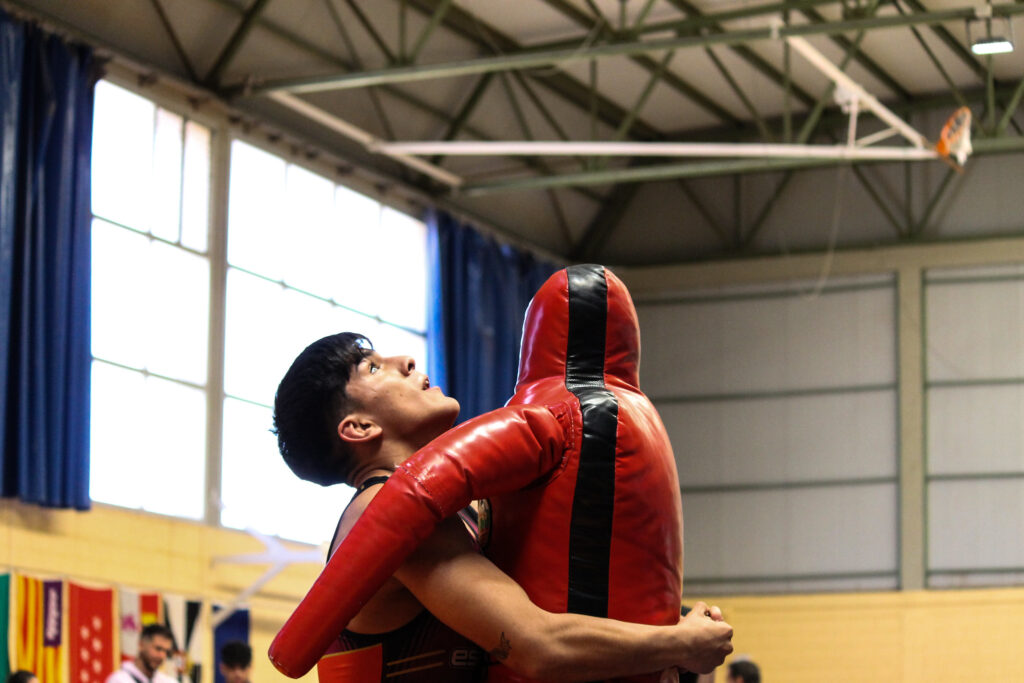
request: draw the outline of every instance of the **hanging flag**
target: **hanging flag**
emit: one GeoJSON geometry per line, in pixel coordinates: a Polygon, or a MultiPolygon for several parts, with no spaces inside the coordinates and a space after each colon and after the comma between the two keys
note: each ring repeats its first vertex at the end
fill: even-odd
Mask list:
{"type": "Polygon", "coordinates": [[[41,683],[64,683],[62,636],[63,616],[63,582],[59,580],[42,580],[19,575],[17,579],[16,609],[17,637],[17,668],[33,671],[41,683]]]}
{"type": "Polygon", "coordinates": [[[162,610],[162,602],[160,594],[155,592],[148,593],[140,593],[139,597],[140,607],[140,615],[142,627],[152,624],[164,622],[162,610]]]}
{"type": "Polygon", "coordinates": [[[132,661],[138,654],[138,644],[141,631],[143,627],[152,623],[163,623],[160,594],[155,592],[141,593],[134,590],[121,587],[119,592],[120,651],[122,661],[132,661]]]}
{"type": "Polygon", "coordinates": [[[141,629],[141,616],[139,610],[139,597],[136,591],[121,587],[118,592],[119,602],[119,624],[121,661],[132,661],[138,655],[138,642],[141,629]]]}
{"type": "Polygon", "coordinates": [[[115,632],[114,589],[93,589],[69,582],[68,594],[69,634],[69,659],[70,679],[71,683],[103,683],[108,675],[118,668],[114,655],[114,636],[115,632]]]}
{"type": "Polygon", "coordinates": [[[199,634],[199,619],[202,602],[195,600],[186,600],[181,596],[165,594],[163,608],[165,623],[174,635],[174,644],[176,651],[176,667],[179,673],[178,678],[182,683],[194,683],[200,680],[200,668],[201,646],[199,634]]]}
{"type": "Polygon", "coordinates": [[[11,671],[9,656],[9,625],[10,603],[10,574],[0,574],[0,672],[7,672],[11,671]]]}
{"type": "MultiPolygon", "coordinates": [[[[239,641],[249,644],[250,638],[250,614],[248,608],[237,608],[214,628],[214,665],[213,670],[215,683],[226,683],[220,671],[220,651],[225,644],[231,641],[239,641]]],[[[225,608],[219,606],[213,606],[215,614],[225,608]]]]}

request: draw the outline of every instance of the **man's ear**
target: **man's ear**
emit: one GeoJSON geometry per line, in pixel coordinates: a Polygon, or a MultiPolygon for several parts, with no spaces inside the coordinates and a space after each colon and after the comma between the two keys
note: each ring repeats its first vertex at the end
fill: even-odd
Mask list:
{"type": "Polygon", "coordinates": [[[370,441],[380,436],[382,429],[376,422],[364,415],[359,413],[350,413],[344,417],[338,426],[338,433],[340,438],[344,441],[350,443],[362,443],[370,441]]]}

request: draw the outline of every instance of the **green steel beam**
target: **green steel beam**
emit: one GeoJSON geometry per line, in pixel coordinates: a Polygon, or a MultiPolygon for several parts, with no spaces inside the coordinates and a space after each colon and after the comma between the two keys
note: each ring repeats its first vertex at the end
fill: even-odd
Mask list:
{"type": "Polygon", "coordinates": [[[345,0],[346,3],[364,29],[381,52],[383,53],[388,64],[396,64],[398,60],[376,29],[355,0],[345,0]]]}
{"type": "Polygon", "coordinates": [[[719,58],[715,54],[712,48],[709,47],[704,50],[719,72],[727,82],[734,93],[739,98],[750,115],[761,134],[761,138],[766,141],[772,141],[773,137],[756,108],[719,58]]]}
{"type": "MultiPolygon", "coordinates": [[[[398,22],[398,34],[399,46],[398,59],[399,63],[406,63],[407,51],[407,21],[408,5],[407,0],[400,0],[398,22]]],[[[326,1],[331,2],[331,0],[326,1]]]]}
{"type": "MultiPolygon", "coordinates": [[[[960,104],[960,106],[967,106],[958,86],[955,83],[931,48],[924,39],[919,30],[915,27],[911,27],[912,33],[917,41],[945,81],[947,85],[960,104]]],[[[906,10],[898,2],[895,5],[900,14],[906,14],[906,10]]]]}
{"type": "MultiPolygon", "coordinates": [[[[980,79],[984,80],[985,72],[983,68],[973,56],[945,27],[938,25],[932,25],[931,29],[935,34],[960,60],[966,66],[977,75],[980,79]]],[[[904,0],[916,14],[911,16],[921,16],[929,13],[929,11],[920,0],[904,0]]],[[[964,20],[976,17],[976,13],[972,10],[969,14],[960,18],[964,20]]],[[[993,11],[993,16],[1003,16],[1000,12],[993,11]]]]}
{"type": "MultiPolygon", "coordinates": [[[[911,95],[909,91],[875,61],[867,55],[858,51],[855,58],[858,63],[893,92],[900,100],[907,101],[911,99],[911,95]]],[[[807,19],[814,23],[826,23],[826,19],[814,9],[806,8],[801,11],[807,19]]],[[[839,48],[845,51],[849,50],[851,41],[843,35],[835,35],[830,38],[839,48]]]]}
{"type": "Polygon", "coordinates": [[[996,135],[999,136],[1003,135],[1009,122],[1013,117],[1020,103],[1021,99],[1024,94],[1024,78],[1022,78],[1015,90],[1005,110],[1004,114],[996,128],[996,135]]]}
{"type": "Polygon", "coordinates": [[[878,207],[883,213],[893,227],[898,237],[904,236],[902,225],[889,208],[887,204],[858,165],[853,165],[852,169],[858,180],[878,207]]]}
{"type": "MultiPolygon", "coordinates": [[[[731,46],[732,50],[749,65],[777,84],[781,86],[784,76],[766,60],[746,45],[741,44],[731,46]]],[[[668,0],[671,4],[691,17],[700,17],[704,14],[700,9],[687,0],[668,0]]],[[[814,99],[810,94],[790,83],[791,93],[799,98],[806,106],[810,106],[814,99]]],[[[705,30],[717,33],[727,32],[725,27],[720,24],[713,24],[705,30]]],[[[677,32],[677,36],[683,34],[677,32]]]]}
{"type": "MultiPolygon", "coordinates": [[[[468,196],[475,196],[502,191],[513,191],[554,187],[615,184],[629,182],[654,181],[682,178],[704,177],[810,168],[822,168],[851,163],[847,160],[786,158],[782,159],[761,159],[723,160],[704,162],[687,162],[642,166],[631,168],[564,174],[558,176],[510,179],[478,183],[467,183],[459,192],[468,196]]],[[[999,153],[1024,152],[1024,135],[1000,138],[982,138],[973,143],[975,157],[999,153]]],[[[884,163],[865,160],[857,163],[884,163]]]]}
{"type": "Polygon", "coordinates": [[[788,169],[771,195],[763,206],[759,214],[745,235],[741,236],[739,247],[741,250],[747,248],[753,241],[765,223],[772,210],[785,191],[795,174],[795,169],[788,169]]]}
{"type": "MultiPolygon", "coordinates": [[[[802,144],[807,142],[816,130],[825,107],[830,100],[835,89],[835,83],[830,83],[818,99],[811,113],[808,117],[796,139],[797,143],[802,144]]],[[[838,66],[840,71],[844,71],[859,49],[860,44],[868,31],[862,29],[848,46],[843,59],[838,66]]],[[[873,0],[867,11],[873,12],[877,8],[878,0],[873,0]]]]}
{"type": "Polygon", "coordinates": [[[995,92],[995,78],[993,68],[993,59],[992,55],[987,55],[985,63],[986,73],[986,88],[987,92],[986,103],[986,119],[985,132],[991,135],[995,130],[996,101],[995,92]]]}
{"type": "Polygon", "coordinates": [[[719,221],[704,204],[703,202],[686,181],[678,178],[677,183],[687,197],[722,242],[723,248],[727,249],[734,247],[726,231],[721,225],[719,221]]]}
{"type": "MultiPolygon", "coordinates": [[[[495,74],[483,74],[478,80],[472,91],[460,108],[454,119],[451,120],[441,139],[447,141],[453,140],[462,129],[475,109],[493,78],[495,74]]],[[[431,164],[438,165],[444,159],[444,155],[436,155],[431,160],[431,164]]]]}
{"type": "Polygon", "coordinates": [[[240,48],[246,37],[255,25],[257,19],[269,0],[254,0],[253,4],[245,12],[240,23],[203,81],[215,90],[220,84],[220,80],[225,70],[240,48]]]}
{"type": "MultiPolygon", "coordinates": [[[[410,53],[406,57],[406,62],[411,64],[416,62],[420,53],[431,35],[436,31],[452,3],[452,0],[442,0],[441,4],[436,8],[432,15],[428,24],[420,34],[410,53]]],[[[406,5],[403,0],[403,7],[406,5]]]]}
{"type": "Polygon", "coordinates": [[[194,82],[198,82],[198,75],[191,63],[188,56],[170,22],[162,5],[160,0],[151,0],[151,3],[156,11],[163,26],[168,35],[177,54],[185,69],[190,81],[194,82]]]}
{"type": "MultiPolygon", "coordinates": [[[[254,88],[255,93],[282,89],[293,92],[309,92],[356,88],[385,84],[410,82],[510,70],[546,67],[578,61],[714,45],[741,46],[748,42],[793,36],[832,35],[853,31],[921,25],[930,25],[973,17],[975,10],[971,8],[960,8],[903,16],[897,15],[815,24],[783,26],[774,31],[770,28],[749,29],[702,35],[638,41],[615,41],[585,48],[544,51],[520,49],[496,56],[438,64],[396,67],[358,73],[273,81],[254,88]]],[[[998,5],[993,8],[993,16],[1010,17],[1024,13],[1024,4],[1018,5],[998,5]]]]}
{"type": "MultiPolygon", "coordinates": [[[[643,35],[651,33],[674,33],[678,35],[697,35],[705,32],[720,31],[722,22],[768,15],[783,14],[787,9],[798,10],[828,5],[838,5],[842,0],[795,0],[791,2],[786,2],[753,6],[736,10],[694,15],[687,18],[648,23],[619,33],[620,37],[638,38],[643,35]]],[[[581,34],[574,37],[541,43],[534,44],[532,49],[543,50],[551,50],[578,47],[587,40],[588,34],[581,34]]]]}
{"type": "MultiPolygon", "coordinates": [[[[341,69],[348,70],[357,69],[357,65],[341,58],[336,54],[314,45],[287,29],[263,18],[260,22],[260,28],[281,40],[341,69]]],[[[449,113],[441,110],[426,102],[400,89],[390,86],[383,86],[379,89],[387,95],[405,103],[415,109],[431,116],[438,120],[446,122],[450,120],[449,113]]],[[[601,202],[603,197],[587,187],[574,187],[572,191],[593,202],[601,202]]],[[[467,124],[462,128],[477,139],[486,141],[495,139],[483,131],[467,124]]],[[[236,11],[241,9],[230,0],[210,0],[225,8],[236,11]]],[[[531,166],[534,170],[541,171],[541,169],[531,166]]]]}
{"type": "Polygon", "coordinates": [[[949,185],[953,178],[959,175],[954,169],[948,168],[946,173],[939,186],[933,194],[920,220],[910,236],[917,237],[921,235],[926,228],[932,214],[937,205],[945,193],[949,185]]]}
{"type": "MultiPolygon", "coordinates": [[[[503,54],[523,52],[523,47],[514,40],[461,8],[456,3],[447,13],[442,23],[449,30],[489,52],[503,54]]],[[[583,110],[587,110],[589,94],[587,86],[563,72],[541,74],[529,74],[530,79],[562,98],[583,110]]],[[[619,105],[602,95],[598,100],[598,114],[602,122],[614,129],[626,114],[619,105]]],[[[633,129],[639,139],[654,140],[664,139],[664,134],[645,122],[639,120],[633,129]]],[[[425,15],[431,14],[439,5],[440,0],[408,0],[413,8],[425,15]]]]}
{"type": "Polygon", "coordinates": [[[644,6],[638,14],[636,19],[631,30],[635,33],[640,32],[643,28],[644,23],[647,17],[657,0],[647,0],[644,6]]]}
{"type": "MultiPolygon", "coordinates": [[[[509,79],[508,74],[501,73],[500,80],[523,137],[528,140],[535,139],[509,79]]],[[[546,192],[551,203],[566,246],[572,248],[572,239],[568,223],[554,189],[548,189],[546,192]]],[[[534,158],[534,164],[543,169],[547,168],[546,164],[539,158],[534,158]]]]}
{"type": "MultiPolygon", "coordinates": [[[[783,43],[783,73],[784,77],[783,88],[783,119],[782,123],[783,135],[783,140],[786,144],[791,142],[793,133],[792,122],[793,113],[792,110],[792,70],[791,65],[792,49],[788,42],[783,43]]],[[[784,17],[784,22],[789,23],[789,12],[787,11],[784,17]]]]}
{"type": "MultiPolygon", "coordinates": [[[[325,5],[343,41],[348,52],[350,61],[360,70],[364,68],[347,28],[332,0],[324,0],[325,5]]],[[[388,139],[395,139],[394,129],[379,97],[379,88],[368,88],[367,92],[376,113],[381,122],[383,128],[388,139]]]]}
{"type": "Polygon", "coordinates": [[[610,169],[599,171],[564,174],[551,177],[539,177],[493,181],[482,183],[467,183],[459,191],[466,196],[476,196],[501,191],[512,191],[576,185],[603,185],[665,180],[679,178],[706,177],[743,173],[776,171],[791,168],[808,168],[828,166],[839,161],[816,159],[774,159],[752,160],[745,159],[707,162],[689,162],[640,166],[622,169],[610,169]]]}
{"type": "MultiPolygon", "coordinates": [[[[526,78],[524,78],[520,72],[512,72],[513,77],[526,94],[534,106],[552,129],[561,141],[568,141],[570,138],[562,126],[552,114],[545,104],[536,93],[526,78]]],[[[589,161],[582,157],[575,157],[581,168],[587,168],[589,161]]],[[[591,198],[600,203],[604,203],[604,197],[594,193],[591,198]]]]}
{"type": "Polygon", "coordinates": [[[617,129],[613,137],[613,141],[621,141],[627,136],[633,124],[652,93],[655,86],[666,72],[668,65],[675,55],[675,51],[668,51],[658,64],[656,70],[650,74],[648,81],[631,108],[617,129]]]}
{"type": "MultiPolygon", "coordinates": [[[[905,103],[893,102],[885,102],[886,106],[898,115],[905,118],[918,113],[944,110],[947,115],[960,105],[959,100],[946,89],[940,92],[917,95],[913,101],[905,103]]],[[[755,138],[747,131],[738,131],[732,128],[723,126],[710,126],[703,128],[690,130],[667,136],[670,141],[699,141],[710,140],[733,141],[748,141],[755,138]]],[[[845,131],[849,116],[835,107],[821,115],[822,126],[840,128],[845,131]]],[[[986,91],[984,87],[963,91],[961,95],[968,105],[985,103],[986,91]]],[[[997,99],[1011,99],[1015,86],[997,84],[996,91],[997,99]]],[[[765,119],[770,128],[781,128],[784,124],[784,114],[765,119]]],[[[798,124],[807,118],[806,113],[793,118],[798,124]]]]}
{"type": "MultiPolygon", "coordinates": [[[[662,77],[664,82],[705,110],[724,122],[739,126],[743,123],[729,111],[675,73],[665,72],[662,77]]],[[[620,34],[613,33],[608,27],[606,22],[602,22],[596,26],[592,26],[591,18],[567,0],[541,0],[546,4],[578,25],[585,27],[591,27],[591,31],[597,31],[599,36],[611,40],[616,39],[620,34]]],[[[646,55],[632,55],[634,62],[650,73],[656,72],[659,68],[657,62],[646,55]]]]}
{"type": "Polygon", "coordinates": [[[586,261],[594,259],[599,253],[618,224],[638,191],[640,185],[632,184],[620,184],[613,189],[605,203],[600,207],[589,225],[570,253],[570,259],[576,261],[586,261]]]}

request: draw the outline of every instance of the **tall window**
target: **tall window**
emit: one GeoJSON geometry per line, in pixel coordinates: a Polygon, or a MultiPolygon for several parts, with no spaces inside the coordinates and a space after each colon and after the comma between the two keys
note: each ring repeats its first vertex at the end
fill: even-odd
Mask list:
{"type": "Polygon", "coordinates": [[[195,519],[203,517],[204,501],[207,352],[210,268],[207,250],[210,130],[105,81],[96,87],[92,179],[93,194],[92,393],[91,496],[94,500],[195,519]]]}
{"type": "Polygon", "coordinates": [[[284,465],[269,429],[275,388],[294,358],[310,342],[341,330],[366,334],[382,353],[405,353],[425,363],[425,332],[426,230],[423,224],[285,160],[237,140],[232,146],[229,212],[223,461],[222,481],[223,524],[239,528],[250,526],[289,537],[317,542],[328,537],[350,493],[347,487],[324,488],[298,480],[284,465]]]}
{"type": "Polygon", "coordinates": [[[306,345],[325,335],[347,330],[363,333],[385,354],[404,353],[426,363],[426,228],[421,222],[240,139],[231,142],[228,197],[211,196],[212,130],[109,83],[101,82],[96,95],[93,184],[94,236],[92,497],[97,501],[196,519],[203,518],[208,498],[221,507],[220,523],[314,543],[326,541],[349,494],[347,487],[324,488],[298,480],[282,463],[271,428],[274,391],[289,364],[306,345]],[[208,207],[222,202],[228,206],[226,263],[211,262],[209,245],[217,238],[208,207]],[[224,349],[223,377],[208,378],[209,345],[224,349]],[[207,425],[222,425],[219,453],[207,453],[207,425]],[[219,457],[220,490],[206,484],[207,459],[219,457]],[[224,321],[210,320],[211,311],[225,310],[224,321]],[[224,395],[209,394],[223,380],[224,395]]]}

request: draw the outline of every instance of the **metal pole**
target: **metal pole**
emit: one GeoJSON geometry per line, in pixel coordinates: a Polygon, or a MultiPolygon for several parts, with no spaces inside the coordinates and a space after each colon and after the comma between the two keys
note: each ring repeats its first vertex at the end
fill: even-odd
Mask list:
{"type": "Polygon", "coordinates": [[[923,147],[928,144],[927,139],[886,107],[851,78],[841,71],[804,39],[799,37],[787,37],[787,42],[815,66],[839,86],[846,89],[855,94],[858,99],[881,119],[895,129],[916,147],[923,147]]]}
{"type": "Polygon", "coordinates": [[[579,155],[600,156],[702,157],[729,158],[783,158],[870,160],[918,160],[938,158],[938,154],[930,148],[852,146],[848,144],[822,145],[763,143],[616,142],[547,141],[459,141],[385,142],[377,140],[366,145],[370,150],[383,153],[422,156],[441,154],[448,156],[575,156],[579,155]]]}
{"type": "MultiPolygon", "coordinates": [[[[271,93],[270,97],[279,103],[357,142],[365,147],[376,150],[379,140],[371,134],[300,99],[287,93],[271,93]]],[[[379,152],[405,165],[429,176],[453,188],[459,187],[463,182],[460,177],[419,158],[396,152],[382,152],[379,152]]]]}

